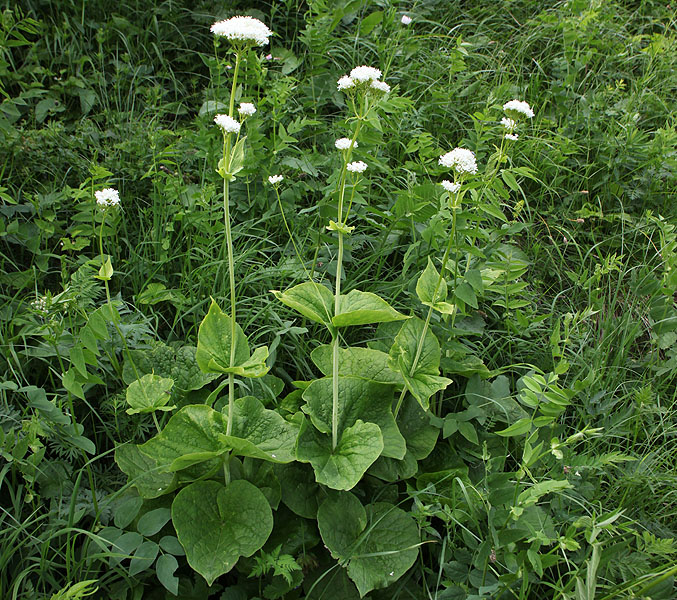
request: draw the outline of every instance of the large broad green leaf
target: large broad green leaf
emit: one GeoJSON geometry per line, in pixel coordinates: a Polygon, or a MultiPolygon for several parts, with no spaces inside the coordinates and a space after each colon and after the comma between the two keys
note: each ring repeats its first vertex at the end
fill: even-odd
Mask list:
{"type": "MultiPolygon", "coordinates": [[[[352,376],[383,383],[403,385],[403,380],[399,372],[393,371],[388,365],[389,357],[387,353],[367,348],[353,347],[355,348],[339,348],[339,376],[352,376]]],[[[331,345],[323,345],[314,349],[311,353],[311,358],[319,370],[326,376],[332,376],[333,349],[331,345]]]]}
{"type": "Polygon", "coordinates": [[[352,489],[360,480],[371,464],[376,460],[383,450],[383,441],[379,427],[372,423],[366,423],[359,420],[354,424],[343,431],[336,448],[332,449],[331,437],[318,432],[314,427],[304,422],[297,443],[297,459],[302,462],[310,462],[315,472],[316,481],[333,489],[344,490],[352,489]]]}
{"type": "Polygon", "coordinates": [[[268,347],[258,347],[250,357],[248,340],[239,325],[235,322],[235,342],[231,361],[231,343],[233,331],[231,317],[222,311],[213,300],[209,311],[201,323],[198,332],[198,345],[196,355],[197,362],[202,371],[214,373],[229,373],[246,377],[260,377],[266,374],[268,369],[265,363],[268,356],[268,347]]]}
{"type": "MultiPolygon", "coordinates": [[[[339,377],[338,414],[338,432],[340,437],[344,430],[360,420],[378,425],[383,439],[383,454],[390,457],[402,459],[406,451],[405,441],[397,426],[392,412],[393,386],[355,377],[339,377]]],[[[332,425],[333,377],[326,377],[312,382],[302,395],[307,404],[302,408],[310,417],[316,428],[323,433],[331,433],[332,425]]]]}
{"type": "Polygon", "coordinates": [[[309,466],[297,462],[273,466],[281,487],[281,495],[283,503],[296,514],[307,519],[315,519],[319,505],[324,498],[323,488],[316,482],[313,470],[309,466]]]}
{"type": "Polygon", "coordinates": [[[173,406],[166,406],[170,399],[171,391],[174,384],[172,379],[160,377],[152,374],[146,374],[129,385],[126,392],[126,400],[130,407],[125,411],[129,414],[146,413],[151,413],[157,410],[164,411],[170,411],[177,407],[173,406]]]}
{"type": "Polygon", "coordinates": [[[346,493],[331,495],[318,509],[318,525],[322,539],[334,558],[347,565],[348,575],[356,585],[362,597],[373,589],[384,588],[396,581],[413,565],[418,554],[419,535],[416,523],[405,511],[386,503],[377,503],[364,508],[353,494],[346,493]]]}
{"type": "Polygon", "coordinates": [[[353,290],[347,294],[340,297],[338,313],[331,319],[334,326],[338,327],[396,321],[406,319],[409,317],[397,311],[384,300],[375,294],[368,292],[364,292],[357,290],[353,290]]]}
{"type": "Polygon", "coordinates": [[[419,342],[423,335],[425,327],[424,322],[417,318],[412,318],[403,324],[390,350],[390,367],[400,372],[404,378],[406,387],[426,410],[429,405],[429,398],[435,393],[447,387],[453,381],[447,378],[439,376],[439,368],[441,353],[439,343],[428,327],[426,330],[421,352],[415,364],[415,359],[419,342]]]}
{"type": "Polygon", "coordinates": [[[330,327],[331,323],[331,319],[334,311],[334,296],[331,291],[322,285],[314,282],[305,282],[294,287],[284,292],[273,291],[277,299],[287,306],[295,310],[306,317],[314,321],[330,327]]]}
{"type": "Polygon", "coordinates": [[[439,427],[432,425],[430,419],[430,413],[426,412],[414,398],[410,397],[406,397],[403,402],[402,406],[397,419],[399,429],[406,441],[407,450],[411,453],[416,460],[421,460],[426,458],[433,450],[436,444],[440,431],[439,427]]]}
{"type": "Polygon", "coordinates": [[[135,487],[143,498],[152,499],[173,491],[176,486],[176,474],[161,472],[158,463],[153,459],[142,453],[136,445],[130,444],[124,444],[117,447],[115,451],[115,461],[119,467],[128,477],[129,483],[135,487]]]}
{"type": "Polygon", "coordinates": [[[251,483],[243,480],[232,481],[227,488],[215,481],[204,481],[189,485],[178,493],[172,505],[172,520],[179,540],[186,552],[186,557],[190,566],[204,577],[210,586],[218,576],[230,571],[241,556],[249,557],[264,545],[272,530],[273,524],[272,510],[263,493],[251,483]]]}
{"type": "Polygon", "coordinates": [[[422,303],[444,314],[453,314],[455,306],[446,302],[447,294],[447,284],[444,278],[441,278],[430,257],[428,257],[428,264],[417,282],[416,288],[416,292],[422,303]]]}
{"type": "Polygon", "coordinates": [[[410,478],[414,476],[418,470],[418,463],[411,452],[407,451],[403,460],[399,460],[382,456],[369,468],[368,474],[388,482],[402,481],[410,478]]]}
{"type": "Polygon", "coordinates": [[[298,426],[285,420],[281,415],[267,409],[254,397],[246,397],[235,400],[231,435],[227,436],[227,416],[204,405],[192,405],[185,407],[175,414],[160,433],[140,447],[142,452],[153,459],[166,470],[175,471],[225,454],[230,451],[237,455],[282,463],[293,461],[295,441],[298,433],[298,426]]]}

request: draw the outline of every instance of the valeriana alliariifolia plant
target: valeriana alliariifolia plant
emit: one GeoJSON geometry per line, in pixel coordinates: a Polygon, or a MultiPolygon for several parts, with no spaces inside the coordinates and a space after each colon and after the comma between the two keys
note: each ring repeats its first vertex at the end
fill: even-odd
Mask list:
{"type": "MultiPolygon", "coordinates": [[[[159,434],[141,446],[120,446],[116,452],[116,461],[145,499],[176,493],[171,510],[172,522],[189,564],[211,584],[219,576],[231,570],[241,556],[250,556],[264,545],[273,528],[272,503],[259,488],[268,485],[259,475],[268,471],[251,467],[253,460],[281,463],[292,462],[299,428],[251,396],[234,399],[234,377],[260,377],[266,374],[268,349],[262,346],[250,354],[248,340],[236,321],[235,276],[229,206],[229,184],[243,168],[245,153],[245,138],[240,135],[242,123],[235,118],[235,92],[241,63],[254,48],[265,45],[272,32],[261,22],[250,17],[235,17],[212,25],[212,32],[229,40],[235,59],[228,114],[217,115],[215,119],[223,134],[223,155],[217,168],[224,181],[224,220],[228,261],[231,314],[223,313],[214,300],[199,328],[196,361],[203,373],[227,375],[227,379],[210,395],[205,404],[185,406],[174,415],[159,434]],[[211,408],[227,383],[228,387],[228,403],[223,412],[211,408]]],[[[244,102],[238,108],[238,117],[243,120],[255,112],[254,104],[244,102]]]]}

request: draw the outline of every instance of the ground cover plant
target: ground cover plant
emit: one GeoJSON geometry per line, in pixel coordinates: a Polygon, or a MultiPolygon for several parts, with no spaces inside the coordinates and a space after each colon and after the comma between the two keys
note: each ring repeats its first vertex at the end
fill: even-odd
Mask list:
{"type": "Polygon", "coordinates": [[[676,596],[677,249],[674,7],[664,2],[601,2],[597,0],[395,3],[385,0],[231,3],[170,1],[0,2],[0,337],[0,598],[431,599],[670,599],[676,596]]]}

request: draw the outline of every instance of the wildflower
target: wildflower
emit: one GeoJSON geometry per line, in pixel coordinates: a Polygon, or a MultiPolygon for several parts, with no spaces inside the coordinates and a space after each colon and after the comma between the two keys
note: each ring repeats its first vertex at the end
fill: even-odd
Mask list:
{"type": "Polygon", "coordinates": [[[335,147],[340,150],[346,150],[351,147],[355,148],[359,147],[357,141],[353,142],[348,138],[344,138],[336,139],[335,143],[335,147]]]}
{"type": "Polygon", "coordinates": [[[339,91],[345,90],[347,89],[351,89],[355,87],[355,81],[351,77],[347,76],[343,76],[338,80],[337,85],[339,91]]]}
{"type": "Polygon", "coordinates": [[[268,38],[272,35],[272,31],[260,20],[247,16],[237,16],[229,19],[214,23],[211,27],[211,32],[218,36],[225,37],[232,42],[240,42],[249,43],[258,46],[263,46],[268,44],[268,38]]]}
{"type": "Polygon", "coordinates": [[[242,102],[238,108],[238,112],[242,117],[251,116],[256,113],[256,109],[253,103],[242,102]]]}
{"type": "Polygon", "coordinates": [[[99,207],[103,210],[107,209],[107,208],[119,205],[120,201],[119,194],[117,190],[113,188],[107,188],[95,192],[96,201],[99,207]]]}
{"type": "Polygon", "coordinates": [[[372,80],[370,83],[370,87],[379,91],[386,93],[390,92],[391,88],[388,84],[382,81],[376,80],[372,80]]]}
{"type": "Polygon", "coordinates": [[[239,133],[241,124],[231,117],[227,115],[221,114],[217,114],[213,121],[226,133],[239,133]]]}
{"type": "Polygon", "coordinates": [[[454,169],[457,174],[461,175],[477,173],[477,166],[475,156],[473,152],[467,149],[457,147],[453,150],[441,156],[438,163],[448,168],[454,169]]]}
{"type": "Polygon", "coordinates": [[[268,177],[268,180],[270,184],[275,185],[281,182],[284,178],[283,176],[278,174],[279,175],[273,175],[268,177]]]}
{"type": "Polygon", "coordinates": [[[378,69],[372,67],[364,66],[359,66],[352,69],[350,73],[350,78],[356,83],[361,83],[380,79],[382,72],[378,69]]]}
{"type": "Polygon", "coordinates": [[[411,17],[410,17],[407,15],[403,15],[401,19],[401,23],[406,26],[407,25],[409,25],[412,21],[411,17]]]}
{"type": "Polygon", "coordinates": [[[34,310],[39,313],[43,313],[43,314],[47,312],[48,304],[48,300],[46,296],[38,296],[35,300],[31,302],[31,305],[34,310]]]}
{"type": "Polygon", "coordinates": [[[518,134],[506,133],[505,136],[505,138],[515,141],[517,141],[519,137],[518,134]]]}
{"type": "Polygon", "coordinates": [[[510,132],[512,132],[515,128],[517,124],[515,120],[507,117],[503,117],[501,120],[501,124],[510,132]]]}
{"type": "Polygon", "coordinates": [[[268,60],[272,60],[273,58],[272,54],[269,54],[265,56],[265,59],[268,60]]]}
{"type": "Polygon", "coordinates": [[[503,109],[510,118],[517,119],[523,116],[531,119],[535,114],[527,102],[514,99],[508,102],[503,105],[503,109]]]}
{"type": "Polygon", "coordinates": [[[455,193],[459,191],[461,186],[461,184],[456,182],[452,182],[448,180],[444,180],[439,184],[446,190],[451,193],[455,193]]]}
{"type": "Polygon", "coordinates": [[[348,163],[346,167],[349,172],[358,173],[363,173],[367,168],[367,164],[362,161],[356,161],[354,162],[348,163]]]}

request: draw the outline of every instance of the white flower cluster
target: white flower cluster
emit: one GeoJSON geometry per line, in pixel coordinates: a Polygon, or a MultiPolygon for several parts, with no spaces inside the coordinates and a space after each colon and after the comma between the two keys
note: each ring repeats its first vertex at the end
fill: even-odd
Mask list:
{"type": "Polygon", "coordinates": [[[268,180],[270,184],[275,185],[283,181],[284,177],[281,175],[273,175],[268,177],[268,180]]]}
{"type": "Polygon", "coordinates": [[[38,296],[35,300],[31,302],[32,308],[37,312],[42,313],[46,313],[48,308],[48,302],[46,296],[38,296]]]}
{"type": "Polygon", "coordinates": [[[96,203],[102,210],[119,205],[120,201],[119,194],[117,190],[113,188],[107,188],[95,192],[96,203]]]}
{"type": "Polygon", "coordinates": [[[441,156],[439,160],[439,164],[448,168],[452,169],[459,175],[473,174],[477,173],[477,165],[474,153],[467,149],[457,147],[453,150],[441,156]]]}
{"type": "Polygon", "coordinates": [[[401,19],[401,23],[406,26],[407,25],[409,25],[412,21],[411,17],[410,17],[407,15],[403,15],[401,19]]]}
{"type": "Polygon", "coordinates": [[[391,89],[388,84],[380,80],[382,73],[379,69],[367,66],[359,66],[352,69],[349,75],[342,76],[337,83],[338,90],[342,91],[356,88],[356,87],[363,84],[363,89],[372,90],[384,93],[388,93],[391,89]]]}
{"type": "Polygon", "coordinates": [[[335,147],[339,150],[346,150],[350,148],[352,142],[352,148],[357,148],[358,146],[357,141],[353,142],[349,138],[343,137],[345,138],[340,138],[335,141],[335,147]]]}
{"type": "Polygon", "coordinates": [[[230,116],[223,114],[217,114],[214,119],[214,122],[222,129],[224,133],[239,133],[241,126],[241,124],[230,116]]]}
{"type": "Polygon", "coordinates": [[[229,19],[216,22],[211,27],[211,32],[217,36],[225,37],[232,42],[241,42],[258,46],[263,46],[268,44],[268,38],[272,35],[272,31],[261,21],[252,17],[246,16],[237,16],[229,19]]]}
{"type": "Polygon", "coordinates": [[[346,164],[346,168],[349,172],[356,173],[363,173],[367,168],[367,164],[362,161],[357,161],[346,164]]]}
{"type": "Polygon", "coordinates": [[[455,193],[459,191],[461,187],[461,184],[456,182],[452,182],[448,180],[444,180],[439,184],[446,190],[451,193],[455,193]]]}
{"type": "Polygon", "coordinates": [[[254,115],[256,113],[256,109],[253,103],[244,102],[239,105],[238,112],[241,116],[245,117],[254,115]]]}
{"type": "Polygon", "coordinates": [[[518,119],[523,116],[529,118],[534,117],[534,112],[526,101],[520,101],[515,99],[508,102],[503,105],[503,109],[510,118],[514,119],[518,119]]]}
{"type": "Polygon", "coordinates": [[[517,124],[517,122],[513,119],[507,117],[503,117],[501,121],[501,124],[510,132],[514,131],[515,128],[517,124]]]}

